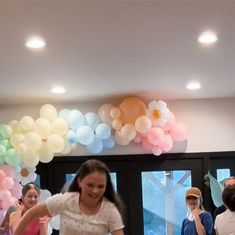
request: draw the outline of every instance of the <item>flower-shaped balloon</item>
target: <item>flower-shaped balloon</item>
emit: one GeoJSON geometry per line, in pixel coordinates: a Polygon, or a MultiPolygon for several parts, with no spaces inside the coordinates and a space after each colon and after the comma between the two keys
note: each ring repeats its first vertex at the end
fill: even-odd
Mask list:
{"type": "Polygon", "coordinates": [[[154,126],[158,126],[162,127],[167,124],[168,118],[170,114],[170,112],[168,108],[167,109],[167,105],[164,101],[158,100],[160,101],[153,100],[149,102],[148,107],[148,115],[151,119],[153,123],[154,126]]]}
{"type": "Polygon", "coordinates": [[[30,167],[24,167],[20,169],[19,170],[16,175],[16,179],[19,183],[20,181],[22,185],[24,185],[30,182],[34,182],[36,180],[37,174],[35,173],[36,169],[36,167],[28,168],[30,167]]]}

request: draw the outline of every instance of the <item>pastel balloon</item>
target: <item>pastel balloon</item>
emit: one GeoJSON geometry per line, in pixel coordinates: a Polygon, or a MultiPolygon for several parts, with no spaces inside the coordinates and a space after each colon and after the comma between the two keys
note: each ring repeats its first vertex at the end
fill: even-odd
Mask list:
{"type": "Polygon", "coordinates": [[[35,152],[31,150],[30,149],[27,153],[21,156],[25,167],[29,167],[31,168],[37,166],[37,165],[39,162],[39,157],[38,153],[35,152]]]}
{"type": "Polygon", "coordinates": [[[26,144],[27,148],[33,150],[33,151],[37,151],[41,146],[42,142],[41,138],[37,133],[33,132],[29,132],[25,135],[24,142],[26,144]]]}
{"type": "Polygon", "coordinates": [[[92,128],[86,125],[83,126],[81,126],[77,131],[77,139],[80,144],[87,145],[93,142],[94,138],[94,131],[91,129],[92,128]]]}
{"type": "Polygon", "coordinates": [[[24,137],[26,137],[22,134],[12,134],[10,138],[10,142],[12,146],[16,148],[19,144],[24,142],[24,137]]]}
{"type": "Polygon", "coordinates": [[[71,144],[76,144],[78,141],[76,132],[72,130],[69,130],[67,136],[68,142],[71,144]]]}
{"type": "MultiPolygon", "coordinates": [[[[1,145],[0,146],[0,156],[1,156],[5,155],[6,151],[6,150],[5,146],[1,145]]],[[[0,164],[1,164],[1,163],[0,162],[0,164]]]]}
{"type": "Polygon", "coordinates": [[[13,196],[17,198],[21,198],[22,194],[22,185],[19,183],[15,181],[13,186],[10,190],[10,191],[13,196]]]}
{"type": "Polygon", "coordinates": [[[173,145],[173,140],[170,134],[169,134],[165,135],[165,136],[163,140],[159,145],[159,146],[164,152],[168,152],[172,149],[173,145]]]}
{"type": "Polygon", "coordinates": [[[103,123],[107,123],[107,124],[111,125],[113,119],[112,118],[110,115],[111,108],[112,109],[115,107],[111,104],[104,104],[99,108],[98,112],[98,116],[99,114],[100,119],[103,123]]]}
{"type": "Polygon", "coordinates": [[[20,121],[19,123],[20,123],[21,128],[23,128],[23,129],[28,131],[33,129],[34,123],[34,119],[32,117],[28,116],[23,116],[20,121]]]}
{"type": "Polygon", "coordinates": [[[40,110],[40,117],[43,118],[44,118],[51,122],[57,117],[57,112],[56,108],[52,105],[48,104],[46,104],[42,106],[40,110]]]}
{"type": "Polygon", "coordinates": [[[72,146],[68,140],[69,139],[64,139],[65,144],[64,147],[64,148],[61,153],[62,154],[66,155],[67,154],[71,152],[72,150],[72,146]]]}
{"type": "Polygon", "coordinates": [[[70,111],[69,109],[63,109],[59,111],[58,117],[63,119],[66,120],[68,115],[70,111]]]}
{"type": "Polygon", "coordinates": [[[113,137],[111,135],[109,138],[102,140],[103,142],[103,147],[107,149],[112,149],[115,145],[115,141],[113,137]]]}
{"type": "Polygon", "coordinates": [[[47,146],[50,151],[54,153],[57,153],[61,152],[64,148],[64,143],[65,145],[63,137],[62,137],[59,135],[53,134],[49,136],[47,140],[47,146]]]}
{"type": "Polygon", "coordinates": [[[95,136],[94,137],[94,138],[92,142],[93,143],[88,144],[86,147],[89,152],[93,154],[99,154],[103,149],[103,143],[101,139],[99,137],[95,136]]]}
{"type": "Polygon", "coordinates": [[[26,144],[25,143],[21,143],[15,148],[17,153],[21,155],[24,154],[28,151],[28,148],[26,144]]]}
{"type": "Polygon", "coordinates": [[[145,116],[141,116],[136,119],[135,124],[136,131],[142,134],[145,133],[146,133],[151,129],[152,125],[151,119],[148,116],[144,115],[145,116]]]}
{"type": "Polygon", "coordinates": [[[115,137],[115,139],[118,145],[124,146],[129,144],[130,143],[130,139],[129,141],[128,139],[123,137],[124,136],[121,136],[120,132],[116,131],[114,135],[115,137]]]}
{"type": "Polygon", "coordinates": [[[96,127],[95,132],[98,137],[102,139],[106,139],[110,136],[111,132],[111,130],[109,126],[110,125],[104,124],[106,123],[102,123],[100,124],[96,127]]]}
{"type": "Polygon", "coordinates": [[[160,156],[162,153],[162,151],[160,147],[156,146],[155,145],[152,149],[152,153],[156,156],[160,156]]]}
{"type": "Polygon", "coordinates": [[[120,119],[114,119],[112,122],[112,127],[116,130],[120,130],[122,126],[122,120],[120,119]]]}
{"type": "Polygon", "coordinates": [[[3,189],[8,190],[12,188],[14,184],[14,181],[11,177],[7,176],[4,178],[3,177],[1,184],[3,189]]]}
{"type": "Polygon", "coordinates": [[[178,122],[179,123],[175,123],[175,124],[171,130],[170,129],[170,133],[173,139],[177,141],[184,141],[187,137],[187,129],[184,123],[178,122]]]}
{"type": "Polygon", "coordinates": [[[67,118],[67,120],[69,127],[76,131],[77,129],[85,124],[85,118],[83,114],[78,110],[71,110],[68,115],[67,118]]]}
{"type": "Polygon", "coordinates": [[[152,145],[156,145],[160,144],[163,140],[165,135],[163,130],[161,128],[157,127],[152,127],[154,128],[151,128],[147,135],[148,140],[152,145]]]}
{"type": "Polygon", "coordinates": [[[153,146],[148,140],[147,138],[143,138],[142,143],[143,148],[148,151],[151,151],[153,146]]]}
{"type": "Polygon", "coordinates": [[[121,116],[121,112],[119,108],[115,107],[113,108],[112,108],[110,112],[110,116],[114,119],[116,119],[120,117],[121,116]]]}
{"type": "Polygon", "coordinates": [[[11,126],[5,124],[1,124],[0,127],[0,137],[7,138],[9,138],[10,137],[12,133],[12,129],[11,126]]]}
{"type": "Polygon", "coordinates": [[[85,116],[86,122],[88,126],[89,126],[94,130],[97,126],[99,123],[100,122],[99,117],[96,113],[90,112],[88,113],[86,113],[85,116]]]}
{"type": "Polygon", "coordinates": [[[169,131],[174,125],[176,120],[175,115],[171,112],[170,111],[168,118],[167,119],[167,123],[162,127],[164,131],[169,131]]]}
{"type": "Polygon", "coordinates": [[[146,106],[145,104],[140,98],[136,97],[128,97],[124,99],[119,106],[119,108],[121,112],[121,119],[124,124],[129,123],[134,124],[136,120],[138,117],[146,114],[146,106]]]}
{"type": "Polygon", "coordinates": [[[51,161],[53,159],[54,155],[52,151],[50,151],[50,149],[48,147],[46,142],[43,142],[41,147],[38,151],[39,159],[40,162],[47,163],[51,161]]]}
{"type": "Polygon", "coordinates": [[[60,118],[56,118],[52,123],[51,128],[51,130],[53,134],[57,134],[63,136],[67,134],[68,130],[68,125],[66,121],[64,119],[60,118]]]}
{"type": "Polygon", "coordinates": [[[16,153],[15,149],[11,149],[7,150],[7,151],[5,155],[5,160],[7,164],[11,166],[16,167],[20,166],[21,162],[21,157],[16,153]]]}
{"type": "Polygon", "coordinates": [[[34,132],[38,134],[42,139],[47,139],[48,137],[51,133],[51,123],[47,120],[49,119],[43,118],[39,118],[35,121],[34,128],[34,132]]]}
{"type": "Polygon", "coordinates": [[[128,139],[130,141],[134,139],[137,133],[134,125],[132,124],[126,124],[121,128],[120,132],[121,136],[125,139],[128,139]]]}

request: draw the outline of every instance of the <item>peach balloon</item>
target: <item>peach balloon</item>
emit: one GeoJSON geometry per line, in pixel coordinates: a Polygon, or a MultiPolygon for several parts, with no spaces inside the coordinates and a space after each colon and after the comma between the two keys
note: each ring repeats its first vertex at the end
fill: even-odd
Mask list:
{"type": "Polygon", "coordinates": [[[146,114],[146,106],[145,104],[140,98],[136,97],[126,97],[121,103],[119,107],[119,108],[121,112],[121,119],[124,124],[125,124],[129,123],[134,124],[137,118],[146,114]]]}
{"type": "Polygon", "coordinates": [[[175,124],[171,130],[170,129],[170,133],[173,139],[177,141],[184,141],[187,137],[187,129],[184,123],[182,123],[178,122],[180,123],[175,123],[175,124]]]}

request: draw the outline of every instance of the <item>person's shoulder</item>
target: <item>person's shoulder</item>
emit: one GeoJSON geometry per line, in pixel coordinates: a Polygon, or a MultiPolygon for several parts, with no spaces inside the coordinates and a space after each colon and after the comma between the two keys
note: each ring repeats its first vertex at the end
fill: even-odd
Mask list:
{"type": "Polygon", "coordinates": [[[204,211],[200,214],[202,218],[203,217],[206,217],[209,218],[207,217],[212,218],[212,214],[208,211],[204,211]]]}
{"type": "Polygon", "coordinates": [[[115,204],[107,199],[105,196],[103,199],[103,207],[111,209],[114,208],[116,208],[115,204]]]}

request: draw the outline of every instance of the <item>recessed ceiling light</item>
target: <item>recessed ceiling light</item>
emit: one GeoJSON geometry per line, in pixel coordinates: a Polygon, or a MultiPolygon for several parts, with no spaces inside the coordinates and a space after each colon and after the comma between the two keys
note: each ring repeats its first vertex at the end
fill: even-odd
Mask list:
{"type": "Polygon", "coordinates": [[[61,94],[66,92],[65,88],[61,86],[55,86],[57,87],[53,87],[51,90],[52,93],[61,94]]]}
{"type": "Polygon", "coordinates": [[[196,90],[201,88],[201,84],[199,82],[195,81],[190,81],[192,82],[189,82],[186,86],[187,89],[192,90],[196,90]]]}
{"type": "Polygon", "coordinates": [[[33,37],[29,39],[28,39],[25,44],[26,47],[34,49],[42,48],[46,46],[46,44],[45,40],[39,37],[33,37]]]}
{"type": "Polygon", "coordinates": [[[199,36],[198,41],[203,44],[211,44],[215,43],[218,39],[216,34],[214,32],[208,31],[206,32],[204,32],[199,36]]]}

